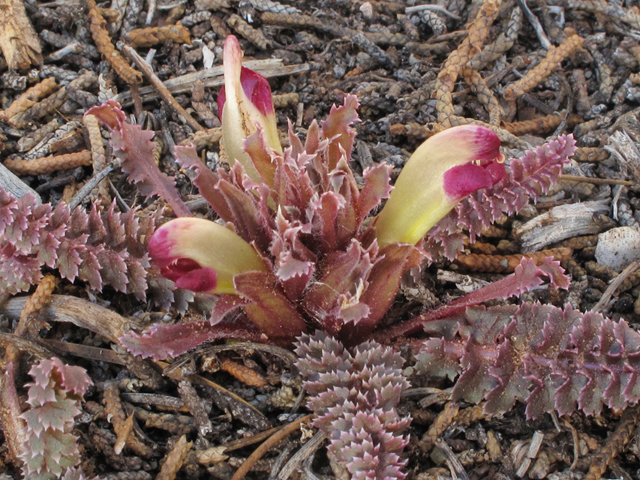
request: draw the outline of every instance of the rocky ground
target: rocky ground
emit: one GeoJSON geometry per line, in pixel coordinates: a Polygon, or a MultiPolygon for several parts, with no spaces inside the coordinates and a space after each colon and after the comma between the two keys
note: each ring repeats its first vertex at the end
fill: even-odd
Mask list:
{"type": "MultiPolygon", "coordinates": [[[[221,81],[222,44],[226,35],[237,35],[251,67],[270,79],[280,130],[285,132],[287,118],[302,137],[314,119],[321,120],[349,94],[357,95],[360,105],[352,167],[359,176],[369,166],[386,161],[397,175],[413,151],[424,139],[449,126],[482,121],[499,134],[506,154],[513,156],[570,132],[577,138],[578,150],[557,186],[515,216],[502,218],[454,261],[439,260],[426,269],[421,280],[406,285],[389,315],[389,322],[433,307],[512,272],[522,255],[543,251],[559,260],[574,281],[568,294],[545,287],[524,294],[521,299],[598,311],[615,320],[625,319],[635,329],[640,319],[640,252],[639,180],[640,12],[632,1],[569,0],[489,1],[442,0],[428,6],[412,2],[357,1],[183,0],[114,0],[112,4],[68,1],[6,0],[0,3],[0,161],[0,186],[17,196],[30,192],[55,205],[64,200],[89,208],[92,202],[114,199],[121,212],[140,206],[141,217],[161,210],[162,201],[142,196],[113,163],[108,131],[82,119],[87,109],[112,97],[122,104],[131,121],[155,132],[157,161],[164,172],[173,176],[190,209],[209,216],[208,207],[170,153],[174,144],[194,143],[210,166],[225,162],[219,151],[220,128],[216,100],[221,81]],[[93,181],[109,165],[106,183],[93,181]]],[[[183,317],[173,307],[168,310],[107,287],[101,292],[82,282],[27,282],[22,291],[37,289],[45,310],[36,301],[29,327],[2,338],[5,372],[13,359],[19,396],[25,400],[28,365],[46,349],[86,368],[92,380],[75,427],[85,474],[106,479],[231,478],[239,468],[251,466],[247,478],[286,478],[284,464],[315,433],[309,422],[291,424],[307,413],[290,351],[257,345],[211,345],[166,364],[149,365],[111,348],[126,319],[126,328],[204,318],[196,302],[183,317]],[[280,427],[293,432],[255,460],[247,458],[280,427]],[[76,328],[60,320],[83,317],[86,303],[73,303],[72,296],[96,306],[76,328]],[[195,443],[186,448],[182,437],[195,443]]],[[[634,405],[621,412],[605,409],[598,415],[545,416],[535,421],[527,421],[522,404],[504,415],[490,416],[474,405],[450,403],[450,383],[415,377],[397,411],[412,417],[406,471],[410,479],[602,478],[640,479],[640,446],[636,432],[640,412],[634,405]]],[[[313,447],[292,475],[301,478],[330,478],[333,474],[323,448],[313,447]]],[[[1,331],[14,333],[26,296],[0,291],[1,331]]],[[[0,450],[0,474],[20,478],[10,441],[6,439],[0,450]]],[[[0,401],[5,429],[11,415],[5,375],[0,401]]]]}

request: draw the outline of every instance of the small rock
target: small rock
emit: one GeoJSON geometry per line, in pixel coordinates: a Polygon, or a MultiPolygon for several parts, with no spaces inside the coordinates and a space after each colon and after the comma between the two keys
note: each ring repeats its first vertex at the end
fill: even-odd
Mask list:
{"type": "Polygon", "coordinates": [[[627,267],[633,260],[640,260],[640,232],[630,227],[618,227],[607,231],[599,235],[595,255],[598,263],[613,270],[620,271],[627,267]]]}

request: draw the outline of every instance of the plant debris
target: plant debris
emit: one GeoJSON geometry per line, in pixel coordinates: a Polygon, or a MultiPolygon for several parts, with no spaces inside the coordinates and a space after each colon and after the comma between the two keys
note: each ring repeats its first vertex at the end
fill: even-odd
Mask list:
{"type": "MultiPolygon", "coordinates": [[[[431,5],[407,1],[135,0],[110,2],[0,0],[0,303],[0,422],[4,436],[0,475],[48,478],[82,478],[145,480],[152,478],[359,478],[357,472],[380,469],[378,478],[450,479],[551,478],[636,478],[640,469],[637,380],[640,312],[640,272],[631,268],[614,271],[596,262],[597,235],[619,226],[640,230],[640,105],[640,11],[631,1],[571,0],[444,0],[431,5]],[[334,168],[345,151],[355,188],[362,194],[384,169],[394,181],[420,142],[455,125],[480,124],[498,135],[509,163],[508,180],[470,195],[433,229],[423,246],[432,263],[419,272],[410,268],[372,341],[349,346],[310,331],[295,355],[287,345],[273,345],[239,313],[251,300],[273,315],[281,310],[259,291],[273,279],[266,274],[243,279],[244,299],[219,298],[174,287],[146,251],[154,230],[174,217],[231,218],[237,233],[266,244],[250,192],[240,199],[232,188],[251,188],[236,168],[229,170],[219,108],[224,39],[237,34],[244,56],[243,65],[268,78],[273,94],[278,144],[299,154],[316,152],[304,139],[323,138],[334,168]],[[29,438],[24,418],[39,429],[34,410],[55,408],[64,412],[42,443],[46,470],[30,459],[41,445],[29,438]],[[314,119],[327,119],[334,105],[342,112],[356,112],[361,122],[313,124],[314,119]],[[211,318],[235,318],[234,328],[211,326],[211,318]],[[334,365],[343,377],[308,367],[312,365],[334,365]],[[83,380],[82,389],[66,383],[66,371],[83,380]],[[343,129],[353,129],[351,139],[330,140],[343,129]],[[58,435],[64,445],[57,458],[51,439],[58,435]],[[219,344],[244,329],[243,341],[219,344]],[[49,384],[35,374],[46,367],[51,375],[49,384]],[[569,290],[557,262],[573,277],[569,290]],[[41,404],[24,405],[38,394],[44,395],[41,404]]],[[[303,294],[322,312],[332,276],[311,281],[303,294]]],[[[365,283],[342,303],[356,313],[365,283]]],[[[303,293],[281,288],[276,297],[282,304],[303,293]]],[[[300,185],[294,171],[288,188],[300,185]]]]}

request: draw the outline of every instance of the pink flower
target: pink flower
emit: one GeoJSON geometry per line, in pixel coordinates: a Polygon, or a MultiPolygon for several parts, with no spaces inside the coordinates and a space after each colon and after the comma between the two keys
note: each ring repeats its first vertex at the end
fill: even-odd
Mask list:
{"type": "Polygon", "coordinates": [[[231,165],[237,160],[243,165],[248,175],[255,181],[261,181],[260,177],[244,147],[245,139],[260,129],[266,145],[279,153],[283,153],[279,138],[270,87],[266,78],[259,74],[242,66],[242,51],[236,36],[228,36],[225,41],[223,63],[225,84],[218,96],[218,109],[222,123],[224,147],[231,165]]]}
{"type": "Polygon", "coordinates": [[[165,224],[155,231],[149,243],[149,252],[156,265],[160,267],[163,276],[175,282],[176,286],[198,292],[221,293],[235,293],[233,278],[237,274],[252,271],[267,271],[265,264],[251,245],[229,229],[208,220],[196,218],[178,218],[165,224]]]}
{"type": "Polygon", "coordinates": [[[481,188],[490,188],[504,177],[504,158],[500,151],[500,141],[495,133],[484,127],[477,125],[465,125],[448,129],[431,137],[416,150],[402,170],[385,206],[378,216],[375,224],[378,242],[382,246],[395,242],[417,244],[431,228],[451,210],[463,198],[481,188]]]}

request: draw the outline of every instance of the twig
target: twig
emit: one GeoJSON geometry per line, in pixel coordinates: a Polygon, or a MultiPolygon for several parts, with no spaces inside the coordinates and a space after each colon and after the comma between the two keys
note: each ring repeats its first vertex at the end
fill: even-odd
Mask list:
{"type": "MultiPolygon", "coordinates": [[[[48,322],[69,322],[81,328],[85,328],[99,334],[114,343],[118,343],[118,339],[130,331],[130,321],[114,312],[89,301],[67,295],[52,295],[49,301],[40,312],[41,319],[48,322]]],[[[18,319],[23,308],[27,301],[27,297],[15,297],[0,306],[0,313],[10,319],[18,319]]],[[[25,340],[21,340],[11,335],[6,336],[24,342],[19,347],[20,349],[27,348],[26,344],[36,345],[25,340]]],[[[41,354],[42,358],[51,358],[51,353],[47,351],[41,354]]],[[[0,337],[0,346],[5,346],[0,337]]],[[[46,351],[39,347],[41,352],[46,351]]]]}
{"type": "Polygon", "coordinates": [[[429,452],[437,442],[439,438],[444,432],[453,422],[459,410],[459,405],[454,402],[448,402],[421,439],[419,443],[419,448],[425,452],[429,452]]]}
{"type": "Polygon", "coordinates": [[[625,280],[640,266],[638,262],[634,261],[614,279],[603,294],[599,301],[595,304],[591,310],[594,312],[598,312],[602,311],[607,304],[610,298],[625,280]]]}
{"type": "Polygon", "coordinates": [[[559,177],[559,181],[567,181],[583,183],[600,184],[619,185],[634,186],[637,184],[634,182],[615,179],[605,179],[589,177],[585,177],[572,175],[562,175],[559,177]]]}
{"type": "Polygon", "coordinates": [[[542,26],[540,22],[533,12],[529,8],[525,0],[517,0],[518,4],[527,17],[527,18],[533,27],[540,42],[545,50],[549,50],[552,46],[551,42],[546,35],[542,26]]]}
{"type": "Polygon", "coordinates": [[[72,210],[82,203],[83,199],[110,173],[112,172],[117,164],[118,163],[114,162],[106,167],[91,178],[85,184],[74,196],[69,203],[70,210],[72,210]]]}
{"type": "Polygon", "coordinates": [[[34,175],[49,174],[56,171],[71,169],[80,166],[86,166],[91,164],[91,152],[87,150],[56,156],[43,157],[30,160],[16,159],[7,159],[4,165],[18,175],[34,175]]]}
{"type": "Polygon", "coordinates": [[[240,480],[244,478],[249,471],[255,464],[267,451],[300,427],[305,422],[310,420],[316,416],[311,414],[300,418],[286,426],[273,435],[256,449],[245,461],[233,476],[231,480],[240,480]]]}
{"type": "Polygon", "coordinates": [[[589,470],[584,480],[599,480],[602,476],[611,462],[623,449],[631,440],[637,427],[638,420],[640,413],[638,405],[626,409],[622,415],[620,422],[613,433],[607,439],[603,447],[591,456],[589,464],[589,470]]]}
{"type": "Polygon", "coordinates": [[[15,385],[14,366],[12,362],[2,366],[2,373],[0,376],[0,426],[3,432],[7,449],[12,460],[19,467],[22,463],[20,458],[25,452],[26,441],[25,426],[25,422],[21,416],[21,409],[19,400],[15,385]]]}
{"type": "Polygon", "coordinates": [[[558,76],[560,79],[564,89],[567,96],[567,104],[565,112],[562,117],[561,121],[554,132],[548,140],[551,141],[557,139],[564,131],[569,121],[569,118],[573,109],[574,100],[573,99],[573,92],[569,83],[564,73],[560,72],[558,76]]]}
{"type": "Polygon", "coordinates": [[[442,452],[445,458],[445,460],[451,472],[452,478],[459,480],[469,480],[469,477],[459,459],[458,459],[444,439],[438,438],[436,441],[436,445],[442,452]]]}
{"type": "Polygon", "coordinates": [[[125,44],[122,49],[127,56],[131,59],[142,72],[145,77],[156,89],[163,100],[179,115],[183,117],[194,131],[204,130],[204,128],[177,102],[169,90],[165,86],[161,80],[155,75],[147,63],[138,54],[133,48],[125,44]]]}
{"type": "Polygon", "coordinates": [[[326,433],[319,431],[296,452],[283,467],[277,475],[276,480],[287,480],[295,470],[298,470],[301,464],[318,449],[326,438],[326,433]]]}

